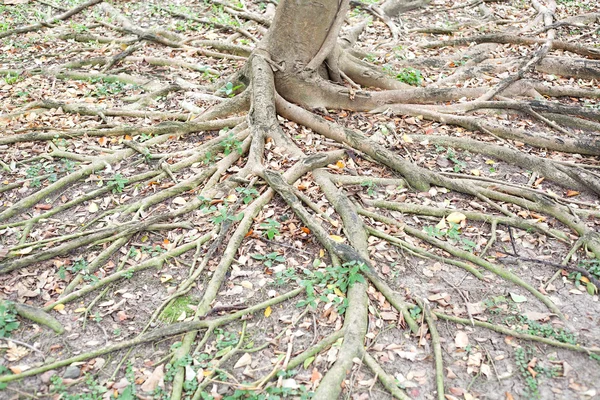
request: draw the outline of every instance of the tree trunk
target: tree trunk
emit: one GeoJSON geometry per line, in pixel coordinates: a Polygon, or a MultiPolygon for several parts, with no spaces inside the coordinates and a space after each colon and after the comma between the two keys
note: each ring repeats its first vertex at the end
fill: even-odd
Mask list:
{"type": "Polygon", "coordinates": [[[349,0],[302,0],[296,1],[284,0],[279,3],[274,20],[261,48],[268,52],[272,60],[281,66],[280,74],[301,74],[307,71],[315,71],[322,62],[333,49],[336,43],[343,20],[349,8],[349,0]],[[315,59],[318,55],[320,59],[315,59]]]}

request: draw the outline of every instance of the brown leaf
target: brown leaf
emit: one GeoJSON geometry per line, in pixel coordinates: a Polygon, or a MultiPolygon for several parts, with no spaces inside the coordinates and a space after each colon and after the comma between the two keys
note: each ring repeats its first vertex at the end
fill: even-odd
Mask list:
{"type": "Polygon", "coordinates": [[[313,368],[310,381],[313,383],[320,381],[321,377],[322,379],[322,374],[316,369],[318,368],[313,368]]]}
{"type": "Polygon", "coordinates": [[[119,321],[123,321],[128,319],[130,317],[124,312],[126,311],[119,311],[117,314],[119,321]]]}
{"type": "Polygon", "coordinates": [[[455,338],[455,343],[456,347],[461,348],[465,348],[469,343],[469,341],[467,333],[463,331],[458,331],[455,338]]]}

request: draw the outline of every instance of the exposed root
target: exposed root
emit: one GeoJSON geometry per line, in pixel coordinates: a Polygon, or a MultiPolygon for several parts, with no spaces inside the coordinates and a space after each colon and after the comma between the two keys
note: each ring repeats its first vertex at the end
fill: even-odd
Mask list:
{"type": "MultiPolygon", "coordinates": [[[[429,392],[445,399],[443,342],[454,340],[439,329],[441,320],[493,330],[503,335],[597,356],[600,350],[582,336],[571,344],[497,325],[472,311],[468,291],[441,274],[434,278],[457,290],[468,319],[442,312],[445,303],[425,299],[433,287],[411,275],[417,264],[442,268],[465,270],[463,279],[528,295],[531,304],[548,309],[548,320],[561,325],[569,319],[549,292],[551,280],[506,265],[523,263],[581,274],[588,292],[597,293],[600,283],[594,273],[572,263],[600,259],[600,237],[596,231],[600,188],[597,162],[589,156],[600,155],[600,137],[593,131],[600,123],[599,110],[538,96],[600,98],[600,90],[524,80],[536,71],[567,75],[561,58],[549,54],[560,49],[586,57],[563,62],[577,79],[598,78],[597,49],[559,38],[559,28],[577,22],[555,20],[555,9],[532,2],[540,16],[524,29],[530,31],[543,20],[546,38],[526,37],[502,32],[427,43],[425,48],[483,43],[542,45],[526,59],[493,59],[494,45],[475,46],[459,56],[471,58],[449,76],[409,86],[361,59],[356,44],[366,25],[351,26],[343,38],[338,37],[351,2],[324,2],[319,10],[284,0],[274,18],[242,3],[236,6],[212,0],[223,19],[201,18],[169,8],[168,13],[196,27],[210,25],[233,33],[232,37],[206,40],[206,31],[191,36],[139,23],[111,4],[99,7],[115,22],[95,24],[125,36],[114,38],[92,34],[57,34],[57,38],[129,45],[115,51],[52,66],[0,69],[7,77],[70,80],[100,79],[141,86],[116,106],[67,100],[36,99],[1,116],[10,133],[0,138],[1,150],[17,148],[0,166],[11,179],[0,186],[0,273],[13,283],[32,274],[69,273],[39,308],[17,303],[16,312],[59,333],[65,328],[49,313],[82,301],[81,316],[71,326],[90,330],[88,320],[118,288],[150,283],[159,276],[169,287],[156,286],[156,303],[130,339],[0,378],[2,384],[126,349],[128,354],[115,362],[114,380],[135,346],[182,334],[180,346],[164,352],[157,366],[170,359],[170,399],[204,399],[210,386],[261,394],[294,384],[281,376],[302,366],[314,368],[310,380],[315,399],[329,400],[352,394],[354,382],[369,368],[373,384],[399,399],[410,398],[398,384],[398,365],[389,364],[376,341],[390,329],[404,341],[430,342],[434,384],[429,392]],[[465,151],[514,168],[521,180],[511,181],[504,176],[439,169],[430,145],[465,151]],[[80,163],[77,167],[31,177],[26,167],[61,160],[80,163]],[[512,72],[481,86],[453,87],[471,74],[496,74],[510,67],[512,72]],[[85,120],[86,128],[60,129],[27,122],[43,118],[85,120]],[[259,361],[242,373],[254,381],[243,383],[230,364],[253,353],[259,361]],[[219,337],[230,323],[240,334],[225,347],[219,337]],[[312,23],[328,27],[296,34],[308,12],[312,23]],[[297,287],[281,295],[269,286],[276,280],[297,287]],[[163,70],[172,67],[193,75],[164,79],[163,70]],[[302,295],[304,308],[286,315],[292,299],[302,295]],[[194,297],[193,310],[164,317],[194,297]],[[525,255],[525,234],[533,237],[535,256],[525,255]],[[226,60],[246,63],[232,74],[224,64],[226,60]],[[577,154],[576,162],[568,162],[550,151],[577,154]],[[336,356],[324,363],[322,353],[334,345],[336,356]],[[214,57],[199,64],[176,56],[214,57]],[[562,264],[545,260],[563,250],[562,264]],[[137,119],[169,121],[146,127],[137,119]],[[543,180],[562,186],[558,189],[539,186],[543,180]],[[511,118],[497,118],[494,109],[509,113],[511,118]],[[161,99],[168,96],[175,106],[165,107],[161,99]],[[153,72],[135,74],[140,65],[153,72]],[[518,127],[514,117],[530,119],[518,127]],[[504,245],[508,228],[511,250],[504,245]],[[343,122],[339,109],[351,118],[343,122]],[[370,111],[367,117],[351,111],[370,111]]],[[[362,6],[384,22],[394,38],[401,33],[394,16],[430,2],[388,0],[380,6],[362,6]]],[[[478,7],[486,30],[500,27],[486,1],[449,6],[445,12],[478,7]]],[[[406,66],[445,68],[457,57],[447,54],[434,59],[423,56],[406,66]]],[[[101,1],[92,1],[43,23],[23,28],[30,32],[55,23],[101,1]]],[[[406,33],[453,34],[456,28],[403,28],[406,33]]]]}

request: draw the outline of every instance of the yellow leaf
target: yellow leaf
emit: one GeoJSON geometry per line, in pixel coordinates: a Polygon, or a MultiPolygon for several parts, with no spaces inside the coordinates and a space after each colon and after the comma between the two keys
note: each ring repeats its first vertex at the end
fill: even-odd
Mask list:
{"type": "Polygon", "coordinates": [[[64,304],[59,304],[53,307],[53,309],[57,311],[61,311],[64,310],[65,306],[64,304]]]}
{"type": "Polygon", "coordinates": [[[340,160],[336,162],[336,166],[341,169],[345,167],[345,163],[341,160],[340,160]]]}
{"type": "Polygon", "coordinates": [[[576,196],[580,194],[580,192],[573,190],[568,190],[566,194],[567,197],[571,197],[576,196]]]}
{"type": "Polygon", "coordinates": [[[269,317],[271,315],[272,311],[271,307],[269,306],[265,309],[264,314],[265,317],[269,317]]]}
{"type": "Polygon", "coordinates": [[[164,275],[162,275],[160,279],[161,283],[165,283],[173,279],[172,275],[166,274],[164,275]]]}
{"type": "Polygon", "coordinates": [[[344,238],[337,235],[329,235],[329,238],[338,243],[341,243],[345,241],[345,239],[344,238]]]}
{"type": "Polygon", "coordinates": [[[446,218],[448,222],[452,222],[453,223],[458,224],[465,220],[466,220],[466,216],[463,214],[459,212],[453,212],[446,217],[446,218]]]}
{"type": "Polygon", "coordinates": [[[319,257],[322,258],[323,258],[325,254],[323,249],[320,249],[319,252],[319,257]]]}
{"type": "Polygon", "coordinates": [[[343,292],[342,293],[340,289],[336,287],[335,289],[334,287],[334,292],[337,296],[341,297],[345,297],[344,293],[343,292]]]}
{"type": "Polygon", "coordinates": [[[76,309],[73,311],[76,313],[82,313],[86,311],[88,309],[85,307],[81,307],[76,309]]]}
{"type": "Polygon", "coordinates": [[[485,161],[486,164],[491,165],[495,164],[495,162],[496,161],[489,159],[485,161]]]}
{"type": "Polygon", "coordinates": [[[88,211],[91,213],[96,213],[99,209],[98,205],[96,203],[92,202],[91,202],[88,207],[88,211]]]}
{"type": "Polygon", "coordinates": [[[412,138],[405,134],[402,137],[404,141],[404,142],[408,143],[412,143],[414,142],[412,138]]]}
{"type": "Polygon", "coordinates": [[[472,175],[476,176],[480,176],[480,171],[478,169],[474,169],[470,171],[472,175]]]}
{"type": "Polygon", "coordinates": [[[442,230],[447,228],[447,226],[446,222],[444,218],[442,218],[438,224],[436,226],[437,229],[442,230]]]}
{"type": "Polygon", "coordinates": [[[587,277],[583,276],[580,279],[580,281],[587,283],[591,282],[590,281],[587,277]]]}
{"type": "Polygon", "coordinates": [[[27,247],[17,251],[16,253],[20,255],[25,255],[31,253],[33,249],[33,247],[27,247]]]}
{"type": "Polygon", "coordinates": [[[238,199],[237,198],[235,194],[232,194],[228,196],[227,195],[226,200],[229,202],[234,202],[238,199]]]}

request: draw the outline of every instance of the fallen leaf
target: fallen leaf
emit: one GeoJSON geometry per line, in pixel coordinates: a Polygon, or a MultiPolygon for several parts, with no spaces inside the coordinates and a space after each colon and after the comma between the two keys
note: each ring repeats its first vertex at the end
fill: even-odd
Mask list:
{"type": "Polygon", "coordinates": [[[459,224],[463,221],[466,220],[466,216],[462,213],[458,212],[453,212],[446,217],[446,218],[448,222],[453,222],[451,223],[459,224]]]}
{"type": "Polygon", "coordinates": [[[140,387],[142,391],[147,392],[153,392],[157,386],[164,387],[164,365],[162,364],[157,366],[152,373],[140,387]]]}
{"type": "Polygon", "coordinates": [[[269,317],[271,315],[272,311],[271,307],[269,306],[265,309],[264,314],[265,317],[269,317]]]}
{"type": "Polygon", "coordinates": [[[469,343],[469,341],[467,333],[463,331],[458,331],[455,337],[455,343],[456,347],[461,348],[465,348],[469,343]]]}
{"type": "Polygon", "coordinates": [[[248,353],[244,353],[238,360],[234,366],[234,369],[245,367],[251,363],[252,359],[251,355],[248,353]]]}
{"type": "Polygon", "coordinates": [[[322,374],[316,369],[318,368],[313,368],[310,381],[313,383],[320,381],[321,377],[322,379],[322,374]]]}
{"type": "Polygon", "coordinates": [[[329,235],[329,238],[338,243],[341,243],[345,241],[345,239],[344,238],[337,235],[329,235]]]}
{"type": "Polygon", "coordinates": [[[522,303],[527,301],[527,298],[524,296],[520,295],[510,292],[511,299],[516,303],[522,303]]]}

